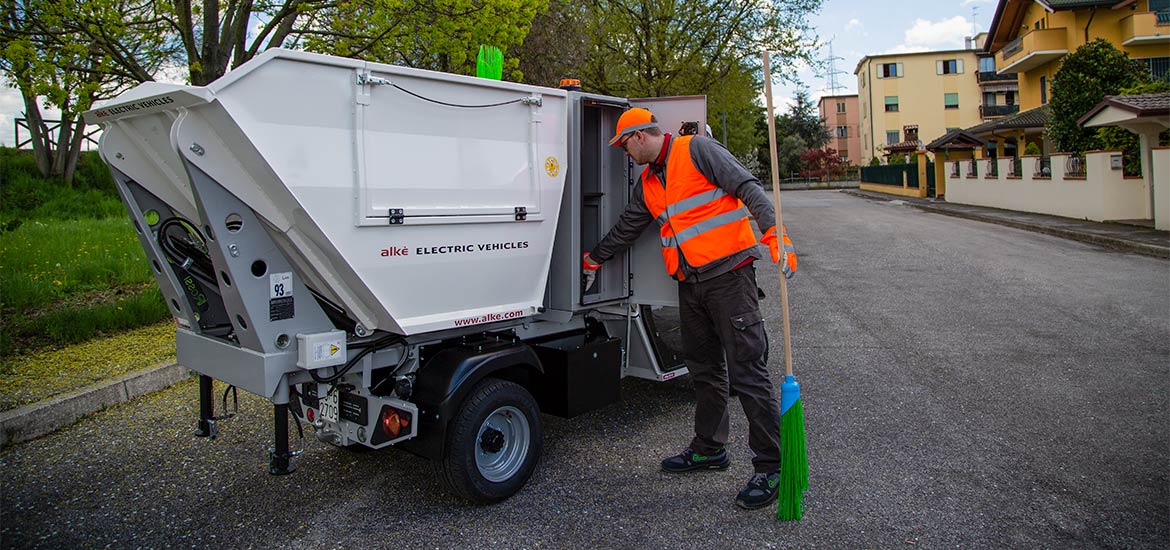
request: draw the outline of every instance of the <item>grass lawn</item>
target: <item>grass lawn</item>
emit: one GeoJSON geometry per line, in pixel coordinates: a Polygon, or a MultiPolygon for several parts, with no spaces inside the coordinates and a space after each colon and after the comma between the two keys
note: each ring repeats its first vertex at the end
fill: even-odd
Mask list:
{"type": "Polygon", "coordinates": [[[95,337],[154,323],[169,316],[142,249],[127,217],[99,219],[28,221],[13,230],[0,233],[0,357],[5,358],[29,350],[81,342],[95,337]]]}

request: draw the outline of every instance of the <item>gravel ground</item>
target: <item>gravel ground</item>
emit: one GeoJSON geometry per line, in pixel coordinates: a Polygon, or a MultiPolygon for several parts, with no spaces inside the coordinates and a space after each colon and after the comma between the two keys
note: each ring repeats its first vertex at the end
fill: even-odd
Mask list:
{"type": "MultiPolygon", "coordinates": [[[[710,547],[935,548],[1166,548],[1170,541],[1170,275],[1168,262],[827,191],[786,193],[784,218],[801,255],[800,273],[791,285],[794,361],[803,394],[811,477],[804,521],[777,523],[772,509],[741,512],[731,502],[751,471],[742,411],[733,405],[730,471],[672,476],[658,472],[657,462],[689,441],[692,406],[690,381],[622,381],[622,403],[570,420],[545,416],[544,460],[526,487],[517,496],[494,506],[471,506],[445,493],[423,460],[401,452],[354,453],[309,440],[294,475],[274,478],[266,473],[272,409],[265,401],[241,395],[242,414],[223,423],[217,441],[192,438],[198,393],[192,381],[92,416],[73,427],[0,453],[0,543],[5,547],[139,547],[320,548],[347,547],[476,548],[710,547]]],[[[780,299],[771,290],[764,306],[774,343],[780,339],[780,299]]],[[[774,267],[762,266],[761,287],[778,288],[774,267]]],[[[770,365],[779,374],[784,357],[774,351],[770,365]]]]}

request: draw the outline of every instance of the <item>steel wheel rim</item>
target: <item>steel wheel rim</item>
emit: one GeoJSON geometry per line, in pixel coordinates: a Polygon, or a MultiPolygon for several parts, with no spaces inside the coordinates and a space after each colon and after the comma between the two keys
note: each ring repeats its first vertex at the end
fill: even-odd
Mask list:
{"type": "Polygon", "coordinates": [[[516,474],[523,464],[528,454],[531,438],[530,426],[526,416],[514,406],[504,406],[498,408],[486,417],[478,431],[475,441],[475,453],[476,465],[482,477],[492,482],[503,482],[516,474]],[[485,445],[485,436],[494,443],[502,436],[502,443],[498,450],[493,450],[495,445],[485,445]]]}

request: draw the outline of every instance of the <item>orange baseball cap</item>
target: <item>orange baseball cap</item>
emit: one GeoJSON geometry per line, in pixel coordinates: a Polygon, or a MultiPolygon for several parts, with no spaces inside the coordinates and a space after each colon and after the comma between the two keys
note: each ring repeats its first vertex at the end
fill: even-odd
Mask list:
{"type": "Polygon", "coordinates": [[[609,143],[611,146],[616,145],[621,138],[636,131],[658,127],[657,120],[651,112],[645,109],[639,108],[633,108],[626,111],[620,116],[616,125],[616,132],[609,143]]]}

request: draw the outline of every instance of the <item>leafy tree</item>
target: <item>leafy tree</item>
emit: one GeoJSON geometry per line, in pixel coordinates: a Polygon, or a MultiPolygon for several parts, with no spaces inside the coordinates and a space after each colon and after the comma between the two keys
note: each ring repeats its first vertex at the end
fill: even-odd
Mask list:
{"type": "Polygon", "coordinates": [[[1050,105],[1051,112],[1046,131],[1058,151],[1079,153],[1087,150],[1098,149],[1103,146],[1094,129],[1083,129],[1077,123],[1078,119],[1103,100],[1105,95],[1116,95],[1122,90],[1148,81],[1148,73],[1144,68],[1106,40],[1099,38],[1083,45],[1063,59],[1060,69],[1053,78],[1050,105]]]}
{"type": "Polygon", "coordinates": [[[146,75],[158,69],[168,56],[168,44],[161,37],[165,32],[163,21],[149,15],[148,0],[25,0],[8,4],[0,10],[0,70],[21,91],[35,160],[42,177],[71,184],[84,137],[85,125],[80,116],[96,100],[111,97],[137,82],[143,74],[126,74],[120,70],[118,59],[133,59],[146,75]],[[94,32],[121,37],[127,44],[117,52],[117,58],[93,43],[88,37],[94,32]],[[42,116],[38,97],[43,97],[45,108],[55,107],[61,111],[61,120],[57,126],[55,139],[50,125],[42,116]]]}
{"type": "MultiPolygon", "coordinates": [[[[1095,137],[1100,144],[1100,149],[1123,152],[1123,168],[1125,176],[1136,176],[1141,175],[1141,161],[1140,140],[1138,135],[1120,127],[1111,126],[1096,129],[1095,137]]],[[[1170,92],[1170,83],[1162,79],[1120,90],[1120,94],[1126,95],[1170,92]]],[[[1168,132],[1162,132],[1159,137],[1158,143],[1152,145],[1166,145],[1168,132]]]]}
{"type": "Polygon", "coordinates": [[[1029,142],[1025,148],[1024,153],[1026,155],[1041,155],[1041,150],[1039,146],[1036,142],[1029,142]]]}
{"type": "Polygon", "coordinates": [[[838,151],[832,147],[821,149],[808,149],[799,156],[803,166],[801,173],[806,177],[813,177],[827,181],[831,178],[840,176],[844,171],[838,151]]]}
{"type": "MultiPolygon", "coordinates": [[[[800,172],[802,168],[801,156],[806,150],[823,148],[831,139],[829,131],[820,117],[806,90],[799,89],[794,102],[785,114],[779,116],[776,121],[778,170],[782,178],[800,172]]],[[[766,146],[761,153],[762,160],[769,162],[766,146]]],[[[763,135],[767,136],[765,123],[763,135]]]]}
{"type": "Polygon", "coordinates": [[[581,78],[585,90],[613,96],[634,98],[706,94],[708,101],[708,120],[717,138],[722,138],[725,113],[729,150],[740,156],[767,147],[766,131],[758,131],[760,109],[758,98],[762,83],[761,51],[773,52],[773,77],[784,79],[793,74],[798,60],[817,67],[809,17],[819,9],[823,0],[776,0],[765,2],[747,0],[680,2],[648,2],[644,0],[583,0],[578,32],[586,36],[586,51],[575,74],[581,78]]]}
{"type": "Polygon", "coordinates": [[[537,14],[531,23],[531,29],[523,43],[513,50],[518,61],[518,68],[525,82],[543,86],[558,86],[562,78],[579,78],[589,53],[588,34],[580,32],[587,20],[589,9],[586,3],[573,0],[551,0],[546,11],[537,14]]]}
{"type": "Polygon", "coordinates": [[[878,166],[882,165],[882,161],[880,157],[876,156],[874,156],[869,163],[869,166],[878,166]]]}
{"type": "MultiPolygon", "coordinates": [[[[316,14],[311,28],[293,32],[306,36],[305,48],[311,51],[419,68],[462,74],[474,74],[476,52],[480,44],[493,45],[506,53],[523,42],[536,15],[548,9],[549,0],[346,0],[339,5],[340,9],[326,9],[316,14]]],[[[504,58],[505,76],[513,80],[521,80],[522,75],[518,68],[519,60],[513,56],[504,58]]]]}
{"type": "Polygon", "coordinates": [[[790,107],[788,112],[776,119],[777,133],[785,135],[794,135],[800,138],[808,149],[820,149],[826,146],[831,140],[831,134],[823,119],[819,116],[816,106],[811,100],[806,89],[799,89],[796,94],[795,101],[790,107]]]}

